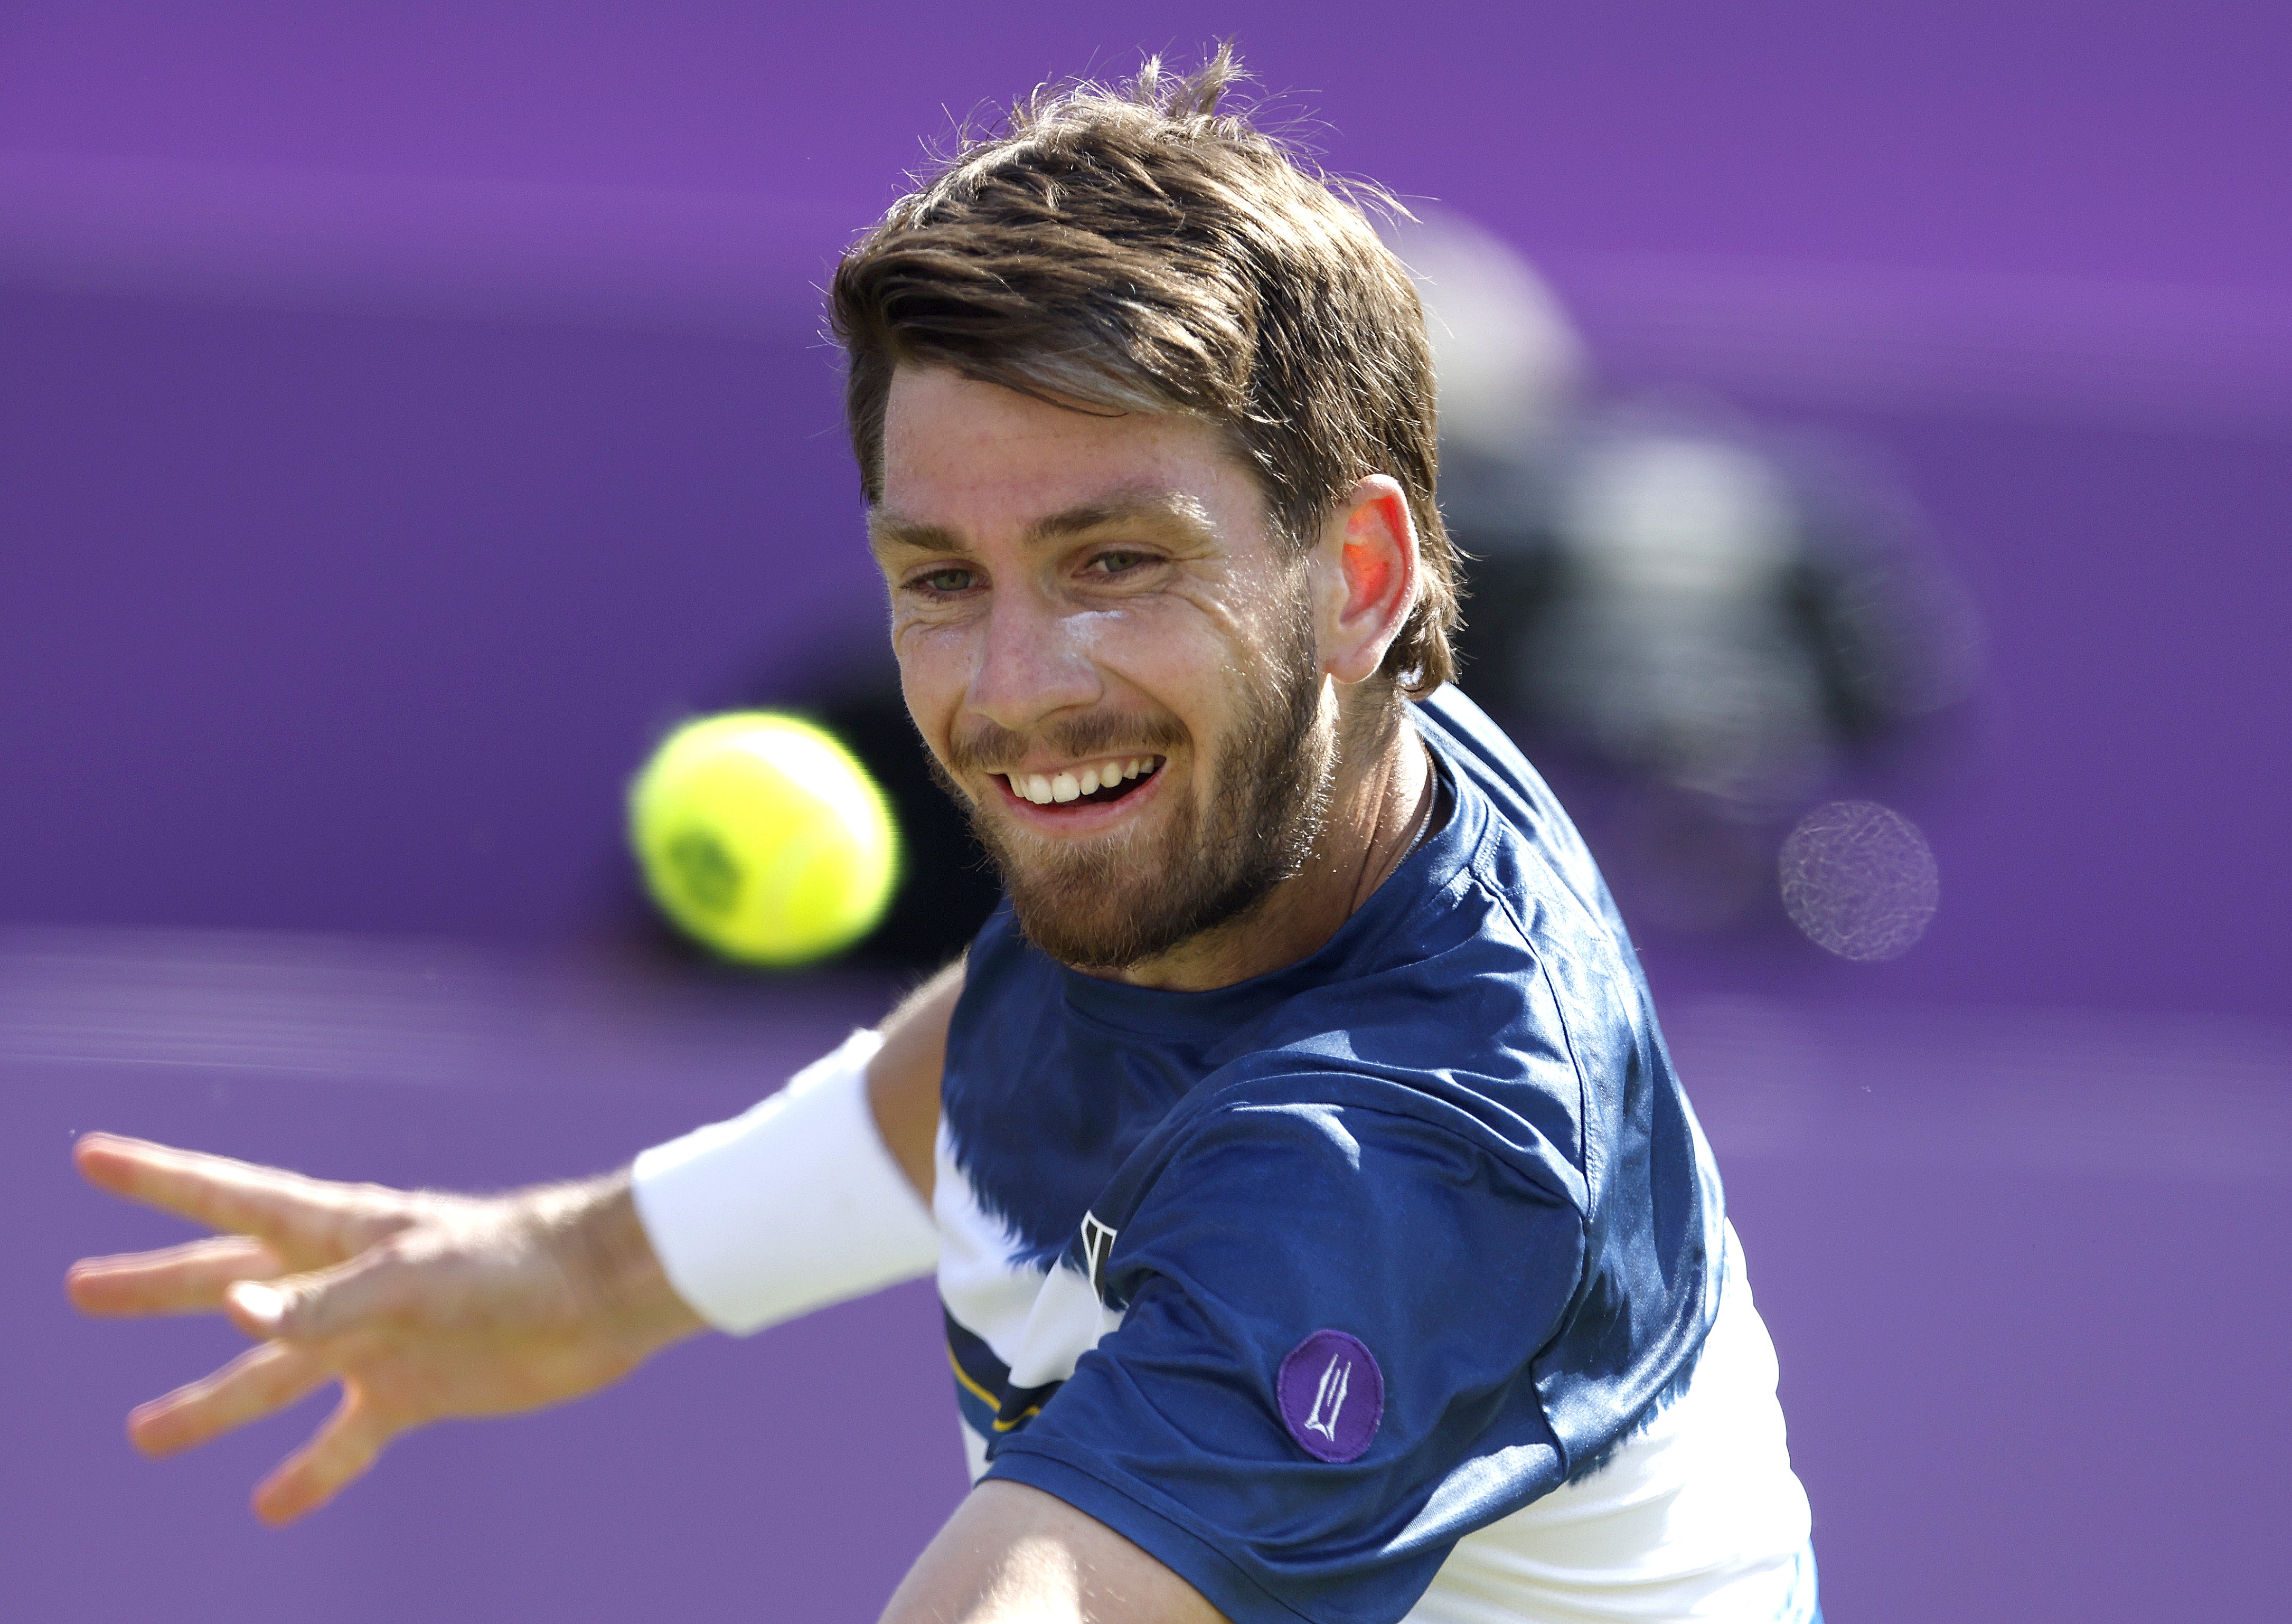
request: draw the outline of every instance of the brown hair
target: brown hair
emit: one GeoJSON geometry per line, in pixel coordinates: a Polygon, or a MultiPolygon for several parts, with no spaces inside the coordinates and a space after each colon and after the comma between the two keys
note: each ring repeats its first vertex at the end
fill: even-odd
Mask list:
{"type": "Polygon", "coordinates": [[[1437,510],[1434,389],[1422,311],[1410,279],[1349,196],[1244,117],[1217,108],[1241,71],[1226,47],[1190,76],[1166,76],[1152,58],[1128,84],[1046,86],[1013,108],[1001,133],[970,138],[843,258],[831,289],[833,327],[849,354],[846,413],[868,501],[881,501],[884,412],[897,365],[934,366],[1033,394],[1118,411],[1190,413],[1223,426],[1263,486],[1276,533],[1301,551],[1311,547],[1333,507],[1367,474],[1390,474],[1403,488],[1420,538],[1419,598],[1381,669],[1411,693],[1424,693],[1454,674],[1448,632],[1457,623],[1457,557],[1437,510]]]}

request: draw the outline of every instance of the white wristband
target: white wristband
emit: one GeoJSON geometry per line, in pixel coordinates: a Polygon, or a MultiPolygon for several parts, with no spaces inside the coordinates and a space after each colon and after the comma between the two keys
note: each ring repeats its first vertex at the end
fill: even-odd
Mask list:
{"type": "Polygon", "coordinates": [[[863,1030],[801,1072],[781,1090],[736,1119],[710,1125],[641,1154],[633,1166],[633,1190],[639,1216],[672,1285],[690,1307],[718,1330],[741,1335],[932,1271],[939,1239],[930,1214],[883,1143],[867,1099],[865,1067],[883,1043],[879,1033],[863,1030]]]}

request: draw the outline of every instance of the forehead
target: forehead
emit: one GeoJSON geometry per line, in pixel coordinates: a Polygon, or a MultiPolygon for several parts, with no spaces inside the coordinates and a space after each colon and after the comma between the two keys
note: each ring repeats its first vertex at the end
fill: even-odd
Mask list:
{"type": "Polygon", "coordinates": [[[892,379],[884,424],[883,510],[901,519],[981,537],[1031,527],[1048,516],[1102,504],[1115,507],[1141,492],[1168,493],[1222,530],[1255,532],[1261,527],[1263,503],[1259,486],[1217,426],[1179,414],[1118,414],[1065,406],[936,368],[900,367],[892,379]]]}

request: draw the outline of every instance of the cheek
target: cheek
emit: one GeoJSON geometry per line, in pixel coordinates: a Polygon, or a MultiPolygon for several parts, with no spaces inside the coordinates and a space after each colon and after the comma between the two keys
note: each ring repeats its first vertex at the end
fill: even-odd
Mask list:
{"type": "Polygon", "coordinates": [[[1176,720],[1199,744],[1214,739],[1224,726],[1236,675],[1250,669],[1254,653],[1243,639],[1228,636],[1221,623],[1190,606],[1158,605],[1092,615],[1090,630],[1077,633],[1094,664],[1110,679],[1110,686],[1132,695],[1131,707],[1162,712],[1176,720]]]}
{"type": "Polygon", "coordinates": [[[958,628],[914,623],[894,629],[892,645],[899,669],[902,693],[913,720],[933,751],[944,759],[946,740],[968,684],[972,662],[971,641],[958,628]]]}
{"type": "Polygon", "coordinates": [[[915,615],[893,621],[891,637],[892,650],[903,671],[937,682],[960,679],[974,663],[980,640],[980,622],[973,617],[929,617],[915,615]]]}
{"type": "Polygon", "coordinates": [[[1067,616],[1062,625],[1071,651],[1088,660],[1104,674],[1149,695],[1158,695],[1199,658],[1198,629],[1188,624],[1188,616],[1157,612],[1157,606],[1095,611],[1067,616]]]}

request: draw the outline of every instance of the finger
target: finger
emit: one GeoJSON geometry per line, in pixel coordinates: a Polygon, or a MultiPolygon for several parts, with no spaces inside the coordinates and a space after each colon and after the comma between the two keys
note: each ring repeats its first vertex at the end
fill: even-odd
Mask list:
{"type": "Polygon", "coordinates": [[[367,1470],[396,1430],[370,1403],[354,1393],[348,1393],[308,1445],[281,1464],[255,1491],[251,1503],[257,1516],[272,1526],[284,1525],[326,1504],[343,1488],[367,1470]]]}
{"type": "Polygon", "coordinates": [[[82,1259],[67,1271],[66,1288],[70,1301],[85,1314],[105,1316],[212,1312],[222,1306],[224,1289],[239,1281],[268,1280],[286,1272],[286,1264],[268,1243],[252,1237],[236,1235],[197,1241],[157,1251],[82,1259]]]}
{"type": "Polygon", "coordinates": [[[77,1142],[74,1158],[83,1176],[101,1189],[215,1228],[346,1256],[391,1226],[375,1199],[381,1193],[370,1187],[335,1184],[210,1154],[186,1151],[120,1136],[92,1132],[77,1142]]]}
{"type": "Polygon", "coordinates": [[[331,1268],[260,1282],[252,1280],[230,1285],[224,1291],[225,1311],[242,1331],[253,1337],[286,1339],[303,1344],[314,1343],[416,1314],[423,1308],[447,1309],[453,1305],[434,1300],[440,1290],[434,1276],[408,1262],[394,1248],[385,1243],[331,1268]]]}
{"type": "Polygon", "coordinates": [[[138,1407],[128,1418],[130,1441],[147,1454],[162,1457],[174,1454],[294,1403],[331,1378],[331,1371],[319,1356],[307,1350],[272,1342],[248,1351],[211,1376],[138,1407]]]}
{"type": "Polygon", "coordinates": [[[74,1146],[75,1161],[83,1176],[101,1189],[222,1230],[251,1234],[276,1223],[283,1211],[310,1202],[319,1193],[315,1182],[280,1170],[263,1168],[222,1156],[180,1150],[146,1141],[101,1133],[84,1135],[74,1146]]]}

